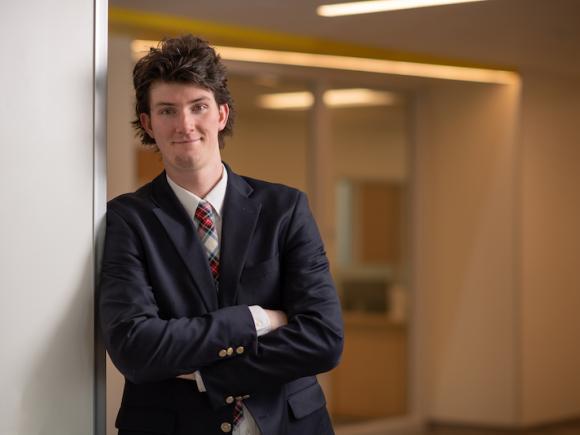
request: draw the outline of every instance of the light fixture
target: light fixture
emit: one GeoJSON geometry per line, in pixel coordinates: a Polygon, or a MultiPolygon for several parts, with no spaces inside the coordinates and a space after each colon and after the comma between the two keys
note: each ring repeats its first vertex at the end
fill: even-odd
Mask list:
{"type": "MultiPolygon", "coordinates": [[[[328,90],[323,93],[323,101],[326,106],[337,108],[342,107],[386,106],[398,103],[400,100],[398,96],[390,92],[359,88],[351,89],[334,89],[328,90]]],[[[257,99],[257,104],[260,108],[282,110],[300,110],[307,109],[313,106],[314,102],[314,98],[313,94],[307,91],[302,91],[298,92],[278,93],[260,95],[257,99]]]]}
{"type": "Polygon", "coordinates": [[[369,0],[367,1],[362,1],[322,5],[317,8],[318,15],[326,17],[332,17],[350,15],[373,13],[398,10],[445,5],[485,1],[486,0],[369,0]]]}
{"type": "Polygon", "coordinates": [[[323,100],[326,105],[330,107],[346,107],[369,106],[387,106],[399,103],[400,99],[396,94],[390,92],[361,88],[354,88],[352,89],[333,89],[325,91],[323,95],[323,100]]]}
{"type": "MultiPolygon", "coordinates": [[[[424,63],[354,57],[297,52],[258,49],[220,46],[213,46],[224,60],[319,68],[408,76],[484,83],[505,84],[519,83],[519,77],[517,73],[508,71],[424,63]]],[[[141,57],[152,47],[157,45],[157,41],[134,40],[132,44],[132,50],[135,61],[141,57]]]]}
{"type": "Polygon", "coordinates": [[[268,109],[287,110],[295,110],[306,109],[312,106],[314,102],[314,96],[309,91],[302,91],[300,92],[296,92],[280,93],[260,95],[257,99],[257,103],[260,108],[268,109]]]}

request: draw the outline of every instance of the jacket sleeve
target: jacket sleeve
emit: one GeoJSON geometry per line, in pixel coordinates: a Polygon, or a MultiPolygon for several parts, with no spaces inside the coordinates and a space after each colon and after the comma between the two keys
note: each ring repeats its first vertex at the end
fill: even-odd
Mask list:
{"type": "Polygon", "coordinates": [[[340,306],[321,239],[304,194],[298,193],[290,223],[282,244],[282,287],[283,309],[288,316],[288,324],[259,338],[256,352],[249,352],[241,357],[217,363],[201,369],[201,374],[213,407],[223,406],[225,397],[247,395],[274,387],[302,377],[318,374],[329,370],[337,365],[343,348],[343,326],[340,306]]]}
{"type": "Polygon", "coordinates": [[[244,346],[250,352],[255,348],[257,339],[254,323],[247,306],[226,307],[198,317],[161,318],[155,296],[155,292],[150,283],[145,265],[146,253],[134,224],[130,225],[120,212],[109,206],[107,217],[107,225],[98,298],[99,317],[106,347],[114,363],[127,379],[134,383],[154,382],[188,373],[221,360],[229,359],[232,355],[224,354],[224,343],[233,343],[244,346]]]}

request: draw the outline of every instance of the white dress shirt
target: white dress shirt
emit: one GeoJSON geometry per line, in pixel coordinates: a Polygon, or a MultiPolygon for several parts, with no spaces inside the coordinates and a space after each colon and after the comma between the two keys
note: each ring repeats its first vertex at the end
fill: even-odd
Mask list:
{"type": "MultiPolygon", "coordinates": [[[[222,166],[222,176],[220,180],[203,199],[211,205],[219,243],[221,243],[223,206],[226,192],[228,175],[226,169],[222,166]]],[[[177,184],[167,176],[167,180],[171,188],[191,219],[194,220],[195,213],[201,198],[177,184]]],[[[248,307],[253,318],[258,337],[271,331],[271,325],[268,316],[261,306],[256,305],[248,307]]],[[[243,406],[244,410],[242,419],[233,431],[233,435],[260,435],[260,432],[254,419],[247,408],[243,406]]],[[[199,391],[203,392],[207,391],[199,371],[196,371],[191,378],[196,381],[199,391]]]]}

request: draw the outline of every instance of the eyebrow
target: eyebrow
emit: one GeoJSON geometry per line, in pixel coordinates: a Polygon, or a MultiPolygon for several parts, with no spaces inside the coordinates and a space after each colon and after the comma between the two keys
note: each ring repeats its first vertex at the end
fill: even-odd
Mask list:
{"type": "MultiPolygon", "coordinates": [[[[187,104],[192,104],[209,100],[209,97],[203,96],[187,102],[187,104]]],[[[155,107],[177,106],[176,105],[175,103],[165,102],[162,101],[155,104],[154,107],[155,107]]]]}

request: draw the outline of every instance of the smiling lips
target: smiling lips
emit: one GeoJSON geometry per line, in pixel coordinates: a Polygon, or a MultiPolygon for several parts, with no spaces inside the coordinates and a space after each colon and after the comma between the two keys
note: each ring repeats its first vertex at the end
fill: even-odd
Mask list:
{"type": "Polygon", "coordinates": [[[197,142],[201,140],[201,138],[185,138],[187,139],[177,140],[173,141],[174,144],[188,144],[197,142]]]}

